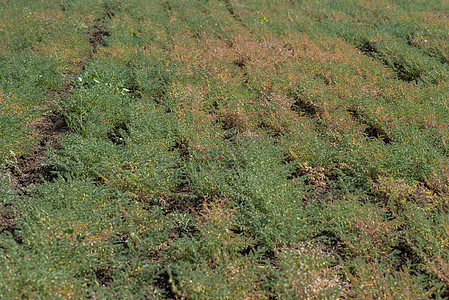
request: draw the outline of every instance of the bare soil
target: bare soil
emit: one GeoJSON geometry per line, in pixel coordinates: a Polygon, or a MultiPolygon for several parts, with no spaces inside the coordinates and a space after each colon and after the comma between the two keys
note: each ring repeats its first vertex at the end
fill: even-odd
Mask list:
{"type": "Polygon", "coordinates": [[[98,45],[105,46],[108,44],[104,41],[103,37],[106,36],[110,36],[110,32],[102,25],[96,25],[89,29],[86,34],[89,38],[89,42],[92,48],[92,54],[96,53],[98,45]]]}
{"type": "Polygon", "coordinates": [[[54,171],[53,166],[42,164],[47,157],[44,152],[50,147],[57,149],[61,147],[57,140],[70,131],[63,115],[53,111],[46,114],[34,124],[32,124],[34,127],[30,133],[37,141],[33,144],[29,153],[21,155],[16,159],[15,163],[9,166],[9,170],[12,175],[12,182],[15,190],[27,194],[29,194],[36,184],[42,183],[44,180],[51,181],[54,177],[53,171],[54,171]]]}
{"type": "MultiPolygon", "coordinates": [[[[17,227],[15,221],[15,214],[12,207],[11,206],[7,206],[2,209],[3,211],[0,215],[0,235],[8,234],[8,233],[12,235],[14,239],[18,244],[22,244],[22,239],[17,233],[17,227]]],[[[0,248],[1,250],[1,245],[0,248]]]]}

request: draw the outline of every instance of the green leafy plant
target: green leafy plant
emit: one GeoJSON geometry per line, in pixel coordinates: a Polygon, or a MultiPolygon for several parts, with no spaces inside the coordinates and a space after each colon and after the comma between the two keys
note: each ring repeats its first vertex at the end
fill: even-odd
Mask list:
{"type": "Polygon", "coordinates": [[[448,67],[447,16],[448,4],[440,1],[364,1],[220,0],[116,1],[70,0],[28,1],[3,1],[1,8],[0,85],[0,298],[136,298],[229,299],[362,298],[448,298],[449,245],[447,220],[449,192],[448,67]]]}

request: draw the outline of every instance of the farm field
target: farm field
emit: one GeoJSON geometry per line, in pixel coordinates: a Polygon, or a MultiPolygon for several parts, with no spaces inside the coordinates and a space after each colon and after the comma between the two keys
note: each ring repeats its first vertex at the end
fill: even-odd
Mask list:
{"type": "Polygon", "coordinates": [[[410,1],[406,0],[194,0],[0,0],[0,299],[448,299],[449,292],[449,2],[433,0],[410,1]]]}

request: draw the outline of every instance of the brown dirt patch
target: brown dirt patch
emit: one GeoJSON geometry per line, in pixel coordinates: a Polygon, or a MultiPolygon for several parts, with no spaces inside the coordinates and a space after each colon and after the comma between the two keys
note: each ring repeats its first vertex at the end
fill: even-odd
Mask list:
{"type": "Polygon", "coordinates": [[[54,178],[53,167],[48,165],[43,165],[44,160],[48,158],[47,157],[44,152],[50,147],[58,149],[61,148],[57,140],[69,131],[65,118],[62,114],[55,112],[49,112],[36,122],[29,126],[34,126],[31,132],[31,136],[35,137],[37,140],[32,146],[30,152],[17,157],[14,163],[9,165],[9,171],[12,175],[12,182],[15,190],[28,193],[32,190],[35,184],[41,183],[45,180],[51,180],[54,178]]]}
{"type": "Polygon", "coordinates": [[[189,214],[197,214],[201,210],[206,199],[200,196],[187,184],[183,184],[176,187],[170,189],[170,193],[160,196],[159,203],[167,206],[167,212],[171,212],[178,211],[182,213],[189,214]]]}
{"type": "Polygon", "coordinates": [[[90,29],[88,30],[86,34],[89,38],[89,42],[92,48],[92,54],[96,53],[98,45],[105,46],[107,46],[107,43],[105,42],[103,37],[108,36],[110,36],[110,32],[102,25],[95,25],[90,29]]]}
{"type": "Polygon", "coordinates": [[[111,267],[107,266],[101,266],[103,267],[98,267],[94,272],[97,279],[97,282],[102,286],[109,286],[113,280],[113,272],[111,267]]]}
{"type": "Polygon", "coordinates": [[[162,291],[162,295],[163,295],[165,299],[183,299],[183,297],[181,297],[175,292],[180,292],[175,289],[174,288],[176,280],[165,270],[166,271],[161,272],[154,282],[154,286],[162,291]]]}
{"type": "Polygon", "coordinates": [[[16,231],[17,227],[15,221],[14,211],[13,211],[12,207],[8,206],[2,208],[2,213],[0,213],[0,235],[7,234],[5,233],[10,233],[13,237],[16,242],[20,244],[22,243],[22,237],[18,236],[16,231]]]}

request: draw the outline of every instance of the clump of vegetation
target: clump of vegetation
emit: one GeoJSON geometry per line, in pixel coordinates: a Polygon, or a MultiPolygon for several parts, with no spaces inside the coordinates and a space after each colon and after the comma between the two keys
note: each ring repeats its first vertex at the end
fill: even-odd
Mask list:
{"type": "Polygon", "coordinates": [[[449,216],[449,144],[447,90],[449,86],[447,4],[433,1],[254,1],[189,0],[143,1],[7,1],[0,9],[0,31],[4,36],[0,45],[0,298],[263,298],[293,299],[298,298],[449,298],[449,216]]]}

